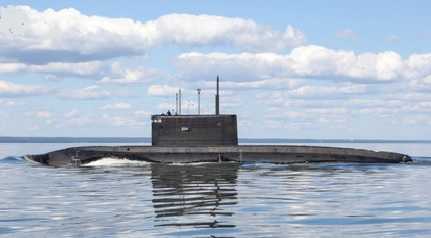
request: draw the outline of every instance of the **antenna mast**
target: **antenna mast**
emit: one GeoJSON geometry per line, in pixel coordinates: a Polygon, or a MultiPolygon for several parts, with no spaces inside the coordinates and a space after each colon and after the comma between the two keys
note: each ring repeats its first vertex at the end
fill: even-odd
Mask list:
{"type": "Polygon", "coordinates": [[[177,92],[176,95],[176,103],[175,114],[178,114],[178,106],[179,96],[177,92]]]}
{"type": "Polygon", "coordinates": [[[182,93],[180,88],[179,91],[179,105],[178,103],[179,107],[178,105],[179,109],[178,107],[179,112],[179,115],[181,115],[182,111],[182,93]]]}
{"type": "Polygon", "coordinates": [[[198,113],[200,116],[200,101],[201,89],[199,88],[197,89],[198,97],[198,113]]]}
{"type": "Polygon", "coordinates": [[[217,74],[217,84],[216,88],[215,103],[215,114],[218,115],[219,115],[220,111],[219,110],[219,77],[217,74]]]}

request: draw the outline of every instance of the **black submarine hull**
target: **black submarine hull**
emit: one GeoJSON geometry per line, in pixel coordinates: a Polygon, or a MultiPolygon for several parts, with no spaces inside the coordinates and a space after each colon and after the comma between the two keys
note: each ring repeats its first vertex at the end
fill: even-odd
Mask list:
{"type": "Polygon", "coordinates": [[[78,166],[100,159],[110,157],[133,160],[164,163],[218,162],[225,161],[250,162],[291,163],[335,162],[381,163],[399,163],[412,161],[411,157],[407,155],[398,153],[348,148],[290,145],[237,145],[239,146],[171,147],[145,146],[100,146],[74,147],[37,155],[29,155],[25,156],[27,159],[44,164],[59,167],[78,166]]]}

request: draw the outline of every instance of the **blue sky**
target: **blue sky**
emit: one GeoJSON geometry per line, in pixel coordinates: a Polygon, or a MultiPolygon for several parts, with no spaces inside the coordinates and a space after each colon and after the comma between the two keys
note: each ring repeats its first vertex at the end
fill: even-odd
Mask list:
{"type": "Polygon", "coordinates": [[[150,123],[149,116],[175,107],[175,91],[181,87],[185,93],[185,113],[196,113],[196,88],[203,88],[202,107],[203,112],[213,112],[214,78],[219,73],[222,80],[222,112],[239,114],[239,137],[414,139],[429,139],[431,107],[431,51],[430,47],[431,31],[428,26],[430,3],[426,1],[363,1],[359,2],[337,1],[225,1],[160,1],[149,4],[141,1],[127,1],[127,5],[116,1],[45,1],[2,1],[0,12],[0,135],[9,136],[150,136],[150,123]]]}

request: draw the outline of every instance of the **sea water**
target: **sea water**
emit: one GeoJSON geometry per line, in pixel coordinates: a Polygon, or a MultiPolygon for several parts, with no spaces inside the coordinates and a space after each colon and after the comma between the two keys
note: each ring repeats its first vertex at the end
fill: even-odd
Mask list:
{"type": "Polygon", "coordinates": [[[55,168],[25,161],[20,156],[33,153],[43,153],[80,144],[0,144],[0,237],[431,237],[431,143],[347,143],[326,145],[394,151],[412,155],[415,162],[407,164],[372,164],[342,163],[301,164],[238,163],[228,162],[219,163],[166,164],[130,161],[116,158],[105,158],[79,168],[55,168]]]}

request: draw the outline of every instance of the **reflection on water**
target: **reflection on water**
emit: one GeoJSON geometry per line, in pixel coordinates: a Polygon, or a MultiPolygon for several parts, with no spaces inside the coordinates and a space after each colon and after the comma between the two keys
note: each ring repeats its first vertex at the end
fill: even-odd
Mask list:
{"type": "Polygon", "coordinates": [[[49,167],[26,162],[12,156],[0,160],[0,237],[176,237],[431,237],[431,157],[415,158],[417,162],[410,164],[349,164],[333,163],[284,165],[259,163],[224,163],[162,164],[120,160],[110,158],[92,163],[86,167],[70,169],[49,167]]]}
{"type": "Polygon", "coordinates": [[[155,222],[156,226],[175,226],[179,227],[188,226],[196,228],[227,228],[236,226],[223,218],[225,217],[231,217],[235,215],[228,207],[237,204],[236,181],[239,167],[239,163],[207,163],[188,165],[187,164],[179,165],[153,163],[151,166],[151,177],[153,188],[153,204],[156,215],[155,222]]]}
{"type": "Polygon", "coordinates": [[[421,190],[431,184],[423,173],[430,170],[429,166],[416,165],[354,164],[324,163],[320,164],[284,165],[252,164],[245,168],[240,169],[238,188],[238,197],[241,203],[241,212],[236,214],[239,220],[248,219],[248,223],[241,223],[242,235],[249,236],[271,237],[280,234],[290,237],[365,237],[374,236],[385,237],[420,236],[427,237],[431,235],[431,203],[427,197],[431,197],[429,190],[421,190]]]}

